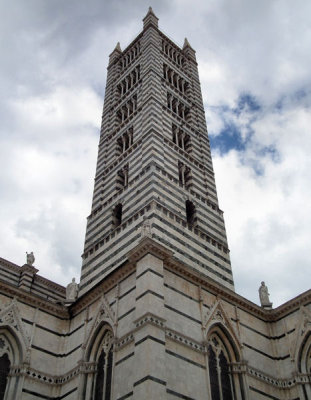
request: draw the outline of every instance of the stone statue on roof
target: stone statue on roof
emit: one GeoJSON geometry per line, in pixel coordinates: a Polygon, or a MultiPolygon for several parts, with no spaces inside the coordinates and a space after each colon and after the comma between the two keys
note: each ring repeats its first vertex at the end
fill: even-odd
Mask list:
{"type": "Polygon", "coordinates": [[[33,252],[28,253],[27,251],[26,254],[26,263],[31,266],[34,264],[35,260],[35,258],[33,252]]]}

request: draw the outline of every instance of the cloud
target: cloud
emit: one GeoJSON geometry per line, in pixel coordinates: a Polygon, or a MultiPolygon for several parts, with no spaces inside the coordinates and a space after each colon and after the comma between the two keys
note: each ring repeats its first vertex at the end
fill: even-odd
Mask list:
{"type": "MultiPolygon", "coordinates": [[[[220,205],[224,211],[237,291],[258,303],[257,290],[262,279],[267,282],[275,306],[308,288],[310,257],[308,250],[310,239],[310,155],[311,57],[310,5],[303,1],[278,0],[274,1],[211,1],[161,0],[154,7],[161,29],[182,46],[185,35],[196,50],[209,133],[211,139],[220,205]]],[[[0,78],[0,138],[1,158],[0,181],[2,205],[0,212],[2,226],[0,230],[1,256],[22,265],[26,251],[34,251],[41,274],[63,284],[68,283],[73,275],[79,276],[86,217],[89,214],[108,58],[117,41],[125,48],[142,29],[141,20],[149,8],[145,1],[74,0],[46,2],[31,0],[1,3],[0,49],[1,53],[0,78]]]]}

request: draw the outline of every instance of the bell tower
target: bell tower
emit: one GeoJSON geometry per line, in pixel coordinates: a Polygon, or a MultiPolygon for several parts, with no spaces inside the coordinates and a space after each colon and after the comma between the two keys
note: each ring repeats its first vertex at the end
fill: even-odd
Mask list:
{"type": "Polygon", "coordinates": [[[110,55],[108,70],[92,207],[87,223],[79,296],[83,295],[112,272],[128,261],[128,253],[140,242],[144,223],[149,226],[151,239],[172,252],[173,256],[187,267],[229,288],[234,288],[223,216],[223,212],[219,209],[199,78],[195,52],[186,38],[182,49],[175,44],[158,29],[158,20],[151,8],[143,20],[143,30],[130,45],[122,51],[119,42],[110,55]]]}

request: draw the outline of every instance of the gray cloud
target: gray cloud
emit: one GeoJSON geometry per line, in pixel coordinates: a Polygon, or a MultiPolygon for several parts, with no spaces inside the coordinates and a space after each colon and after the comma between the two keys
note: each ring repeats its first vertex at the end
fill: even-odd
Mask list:
{"type": "MultiPolygon", "coordinates": [[[[234,1],[173,1],[161,0],[154,5],[161,29],[181,46],[186,35],[197,53],[209,131],[212,138],[222,134],[226,126],[234,126],[244,147],[221,153],[214,148],[216,176],[221,207],[224,209],[236,285],[238,292],[257,302],[257,289],[262,279],[266,280],[275,305],[307,289],[311,256],[308,251],[310,239],[311,166],[309,159],[311,148],[309,136],[311,94],[310,63],[311,34],[310,25],[311,5],[304,1],[234,1]],[[260,104],[258,111],[245,107],[237,113],[240,99],[246,92],[260,104]]],[[[79,274],[86,219],[89,214],[108,57],[118,40],[124,49],[143,27],[141,21],[150,5],[144,1],[84,1],[80,0],[52,1],[28,0],[1,3],[0,49],[1,53],[0,78],[0,138],[1,158],[0,181],[2,205],[0,212],[1,226],[0,230],[1,256],[23,265],[25,251],[35,251],[37,264],[41,274],[64,284],[79,274]]]]}

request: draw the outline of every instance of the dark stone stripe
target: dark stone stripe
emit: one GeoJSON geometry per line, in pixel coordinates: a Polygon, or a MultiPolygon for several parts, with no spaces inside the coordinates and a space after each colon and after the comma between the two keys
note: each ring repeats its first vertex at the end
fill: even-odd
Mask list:
{"type": "MultiPolygon", "coordinates": [[[[79,326],[71,332],[69,333],[60,333],[50,329],[38,324],[36,324],[36,327],[50,333],[60,337],[68,337],[75,333],[76,332],[84,326],[83,324],[79,326]]],[[[28,324],[33,325],[35,324],[33,322],[26,319],[22,318],[22,321],[28,324]]]]}
{"type": "MultiPolygon", "coordinates": [[[[210,272],[210,273],[215,275],[219,278],[233,285],[233,281],[220,273],[220,272],[216,271],[214,266],[215,264],[216,268],[220,268],[217,262],[215,261],[211,261],[212,266],[204,264],[196,258],[193,257],[185,251],[180,248],[173,245],[172,244],[172,243],[167,240],[163,239],[161,236],[154,234],[154,238],[161,242],[164,246],[168,247],[183,256],[188,258],[191,262],[210,272]]],[[[178,239],[175,237],[171,236],[173,239],[182,244],[182,246],[186,247],[184,242],[182,242],[178,239]]],[[[194,269],[192,263],[192,266],[186,263],[186,262],[182,262],[186,265],[190,266],[191,269],[194,269]]],[[[158,226],[153,225],[154,227],[159,228],[158,226]]],[[[160,226],[160,231],[163,231],[160,226]]],[[[214,278],[210,278],[214,280],[216,279],[214,278]]],[[[201,257],[203,257],[202,254],[201,257]]],[[[207,258],[206,256],[205,259],[207,258]]]]}
{"type": "Polygon", "coordinates": [[[66,357],[74,352],[79,349],[80,349],[81,345],[78,346],[69,352],[68,353],[58,354],[48,350],[42,348],[35,345],[31,345],[31,348],[35,349],[39,351],[50,355],[56,357],[63,358],[61,357],[66,357]]]}
{"type": "Polygon", "coordinates": [[[126,296],[134,290],[136,289],[136,286],[133,287],[126,292],[120,296],[119,295],[119,300],[120,300],[124,297],[126,296]]]}
{"type": "Polygon", "coordinates": [[[30,394],[30,395],[43,399],[52,400],[56,399],[55,400],[57,399],[49,396],[46,396],[42,394],[31,391],[27,389],[24,389],[23,387],[22,392],[25,393],[30,394]]]}
{"type": "MultiPolygon", "coordinates": [[[[169,222],[169,219],[167,220],[156,215],[154,216],[162,223],[169,227],[174,231],[181,235],[183,240],[174,236],[174,239],[184,246],[203,258],[206,259],[229,274],[232,274],[230,267],[230,260],[222,256],[218,252],[213,250],[207,246],[208,242],[204,239],[196,240],[197,234],[193,234],[193,232],[188,229],[181,229],[174,225],[169,222]],[[229,267],[226,267],[222,265],[217,261],[207,255],[206,252],[226,263],[229,267]],[[204,253],[188,243],[196,244],[199,248],[204,249],[204,253]]],[[[161,226],[154,224],[152,225],[160,230],[161,230],[161,226]]],[[[207,236],[211,237],[211,235],[207,234],[205,230],[202,230],[207,236]]],[[[219,244],[219,240],[212,238],[214,240],[219,244]]],[[[199,224],[199,228],[201,231],[201,227],[199,224]]],[[[215,250],[217,248],[214,246],[215,250]]]]}
{"type": "Polygon", "coordinates": [[[162,345],[165,345],[165,342],[150,335],[147,336],[135,343],[135,346],[137,346],[141,344],[142,343],[147,340],[151,340],[156,342],[162,345]]]}
{"type": "Polygon", "coordinates": [[[146,295],[149,294],[151,294],[163,300],[164,300],[164,296],[161,295],[151,290],[148,290],[138,296],[136,299],[136,301],[140,299],[146,295]]]}
{"type": "Polygon", "coordinates": [[[244,345],[250,349],[251,349],[256,352],[260,354],[273,360],[278,360],[276,361],[283,360],[284,360],[290,357],[290,354],[284,355],[286,356],[278,357],[274,357],[266,353],[262,352],[262,351],[251,346],[245,343],[242,344],[244,345]]]}
{"type": "Polygon", "coordinates": [[[77,391],[77,387],[71,390],[65,394],[61,396],[56,398],[55,400],[61,400],[68,396],[74,392],[77,391]]]}
{"type": "Polygon", "coordinates": [[[251,386],[249,386],[249,389],[266,397],[274,400],[280,400],[280,398],[275,397],[264,392],[262,392],[262,391],[251,386]]]}
{"type": "MultiPolygon", "coordinates": [[[[59,316],[55,313],[54,314],[48,311],[47,311],[42,307],[33,306],[32,304],[29,304],[29,302],[24,301],[20,298],[19,297],[18,302],[27,306],[33,309],[37,309],[48,315],[54,316],[53,317],[63,321],[68,321],[69,319],[69,315],[68,313],[68,317],[64,318],[59,316]]],[[[11,300],[14,298],[14,297],[4,293],[1,294],[11,300]]],[[[45,301],[47,300],[45,299],[39,298],[44,302],[45,301]]],[[[7,284],[8,284],[8,282],[4,282],[7,284]]]]}
{"type": "MultiPolygon", "coordinates": [[[[240,325],[256,333],[261,336],[266,338],[270,340],[278,340],[285,337],[285,332],[284,334],[277,336],[271,336],[264,334],[257,330],[241,322],[240,321],[240,325]]],[[[286,333],[289,334],[293,333],[295,331],[295,327],[287,332],[286,333]]],[[[237,322],[237,320],[233,318],[231,318],[232,321],[237,322]]]]}
{"type": "Polygon", "coordinates": [[[130,392],[127,394],[118,398],[117,400],[124,400],[128,398],[133,396],[133,392],[134,391],[130,392]]]}
{"type": "Polygon", "coordinates": [[[23,388],[22,391],[24,393],[26,393],[39,398],[49,400],[61,400],[65,398],[76,391],[77,391],[77,388],[75,388],[73,389],[61,396],[56,397],[52,397],[48,396],[23,388]]]}
{"type": "Polygon", "coordinates": [[[203,369],[205,369],[207,368],[203,365],[193,361],[187,358],[180,355],[169,350],[166,350],[166,353],[170,355],[180,359],[194,365],[203,369]]]}
{"type": "Polygon", "coordinates": [[[201,321],[198,320],[180,311],[179,311],[172,307],[167,305],[165,305],[165,309],[166,308],[185,317],[201,325],[201,321]]]}
{"type": "MultiPolygon", "coordinates": [[[[130,277],[135,274],[135,271],[131,273],[118,282],[120,284],[126,280],[130,277]]],[[[125,264],[128,262],[126,261],[123,263],[125,264]]],[[[120,268],[122,265],[119,266],[119,267],[120,268]]]]}
{"type": "Polygon", "coordinates": [[[134,352],[131,353],[121,359],[115,363],[115,366],[117,366],[124,362],[125,361],[133,356],[134,356],[134,352]]]}
{"type": "Polygon", "coordinates": [[[138,381],[136,381],[133,385],[134,387],[139,385],[148,380],[150,380],[152,381],[160,384],[166,386],[167,383],[164,381],[158,378],[148,375],[138,381]]]}
{"type": "Polygon", "coordinates": [[[174,391],[170,389],[166,389],[166,392],[169,394],[182,399],[189,400],[197,400],[193,398],[187,396],[174,391]]]}
{"type": "Polygon", "coordinates": [[[196,299],[191,296],[190,296],[179,290],[167,284],[164,284],[164,286],[182,295],[187,298],[192,300],[198,303],[199,303],[199,300],[196,299]]]}
{"type": "Polygon", "coordinates": [[[145,274],[149,272],[150,272],[162,278],[164,277],[163,275],[155,271],[150,268],[147,269],[138,275],[137,275],[136,279],[138,279],[145,274]]]}
{"type": "Polygon", "coordinates": [[[131,309],[127,312],[118,318],[118,322],[119,321],[128,315],[135,310],[135,307],[131,309]]]}

